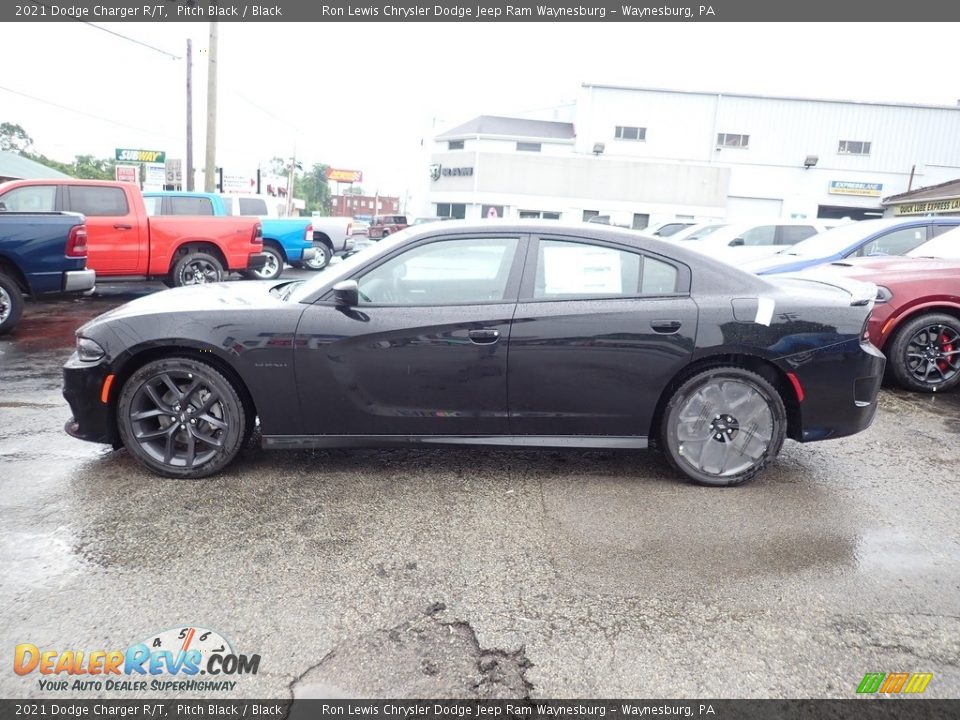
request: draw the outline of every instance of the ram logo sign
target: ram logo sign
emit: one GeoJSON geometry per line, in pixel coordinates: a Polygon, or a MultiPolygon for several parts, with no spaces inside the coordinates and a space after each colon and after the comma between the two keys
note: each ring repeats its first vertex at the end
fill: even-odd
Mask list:
{"type": "Polygon", "coordinates": [[[918,694],[923,693],[933,677],[933,673],[867,673],[855,691],[859,694],[918,694]]]}

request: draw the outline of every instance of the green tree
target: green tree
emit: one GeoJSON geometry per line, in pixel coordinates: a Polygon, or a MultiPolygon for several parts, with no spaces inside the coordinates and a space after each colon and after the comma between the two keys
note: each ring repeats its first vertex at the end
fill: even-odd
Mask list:
{"type": "Polygon", "coordinates": [[[306,204],[306,214],[317,212],[327,215],[331,212],[331,197],[326,175],[328,165],[316,163],[308,170],[298,172],[295,179],[294,196],[303,199],[306,204]]]}
{"type": "Polygon", "coordinates": [[[115,178],[115,160],[111,158],[98,159],[91,155],[76,155],[71,169],[66,171],[75,177],[85,179],[112,180],[115,178]]]}
{"type": "Polygon", "coordinates": [[[33,140],[26,132],[23,127],[18,124],[8,122],[0,123],[0,151],[11,152],[27,156],[29,156],[29,149],[33,144],[33,140]]]}

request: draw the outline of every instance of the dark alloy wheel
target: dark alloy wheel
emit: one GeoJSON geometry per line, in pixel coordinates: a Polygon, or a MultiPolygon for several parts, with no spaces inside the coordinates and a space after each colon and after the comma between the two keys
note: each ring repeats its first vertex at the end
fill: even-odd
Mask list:
{"type": "Polygon", "coordinates": [[[23,308],[23,298],[20,289],[12,279],[0,272],[0,335],[9,332],[16,326],[21,316],[23,308]]]}
{"type": "Polygon", "coordinates": [[[174,265],[171,274],[171,284],[175,287],[220,282],[223,278],[223,267],[219,260],[211,255],[201,252],[193,252],[181,256],[174,265]]]}
{"type": "Polygon", "coordinates": [[[899,329],[888,350],[892,373],[900,385],[906,389],[923,392],[940,392],[957,386],[960,382],[960,319],[947,314],[931,313],[914,318],[899,329]]]}
{"type": "Polygon", "coordinates": [[[696,483],[717,486],[729,486],[742,484],[757,474],[778,455],[786,434],[786,414],[782,399],[776,389],[759,374],[737,367],[714,367],[702,371],[683,382],[667,403],[663,416],[660,438],[667,457],[673,466],[696,483]]]}
{"type": "Polygon", "coordinates": [[[303,261],[303,268],[306,269],[316,271],[322,270],[327,267],[331,260],[332,256],[332,250],[326,243],[315,243],[316,253],[313,258],[303,261]]]}
{"type": "Polygon", "coordinates": [[[245,410],[236,389],[219,371],[205,363],[188,358],[168,358],[150,362],[138,370],[126,381],[119,397],[117,415],[120,436],[127,450],[142,464],[154,471],[169,477],[184,478],[202,478],[218,472],[235,458],[242,446],[247,426],[245,410]]]}

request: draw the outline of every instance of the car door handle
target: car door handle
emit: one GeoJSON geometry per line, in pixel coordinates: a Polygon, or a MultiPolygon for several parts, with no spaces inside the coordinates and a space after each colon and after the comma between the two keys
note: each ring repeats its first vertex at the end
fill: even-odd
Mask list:
{"type": "Polygon", "coordinates": [[[128,224],[114,224],[113,227],[114,229],[123,230],[128,230],[132,229],[132,225],[128,224]]]}
{"type": "Polygon", "coordinates": [[[485,328],[483,329],[477,329],[468,331],[468,336],[473,343],[478,344],[492,344],[498,341],[500,337],[499,329],[485,328]]]}
{"type": "Polygon", "coordinates": [[[677,333],[682,326],[682,322],[675,320],[654,320],[649,323],[651,327],[656,333],[667,334],[677,333]]]}

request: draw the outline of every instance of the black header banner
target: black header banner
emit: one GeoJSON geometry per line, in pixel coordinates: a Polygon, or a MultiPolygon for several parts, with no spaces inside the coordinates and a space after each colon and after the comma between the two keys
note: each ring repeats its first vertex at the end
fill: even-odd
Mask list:
{"type": "Polygon", "coordinates": [[[24,718],[51,720],[75,720],[79,718],[165,718],[169,720],[204,720],[210,718],[246,718],[254,720],[313,720],[331,718],[375,717],[382,720],[398,720],[488,718],[492,720],[526,718],[541,720],[633,717],[640,718],[701,718],[705,720],[801,720],[953,720],[960,711],[960,700],[886,699],[832,700],[542,700],[523,698],[509,700],[385,699],[231,700],[200,699],[76,700],[65,698],[58,700],[0,700],[0,716],[5,720],[24,718]]]}
{"type": "MultiPolygon", "coordinates": [[[[913,0],[909,3],[897,3],[892,0],[700,0],[692,4],[684,0],[603,2],[590,1],[466,0],[459,2],[398,0],[394,2],[351,0],[263,0],[259,3],[238,0],[151,0],[137,2],[133,0],[8,0],[0,4],[0,21],[41,22],[79,21],[84,22],[144,21],[171,22],[223,21],[244,22],[282,21],[293,22],[438,22],[681,22],[822,21],[862,23],[881,21],[922,21],[943,22],[960,20],[960,3],[941,0],[913,0]]],[[[868,28],[852,25],[851,32],[869,32],[868,28]]],[[[909,29],[904,29],[905,41],[911,41],[909,29]]]]}

